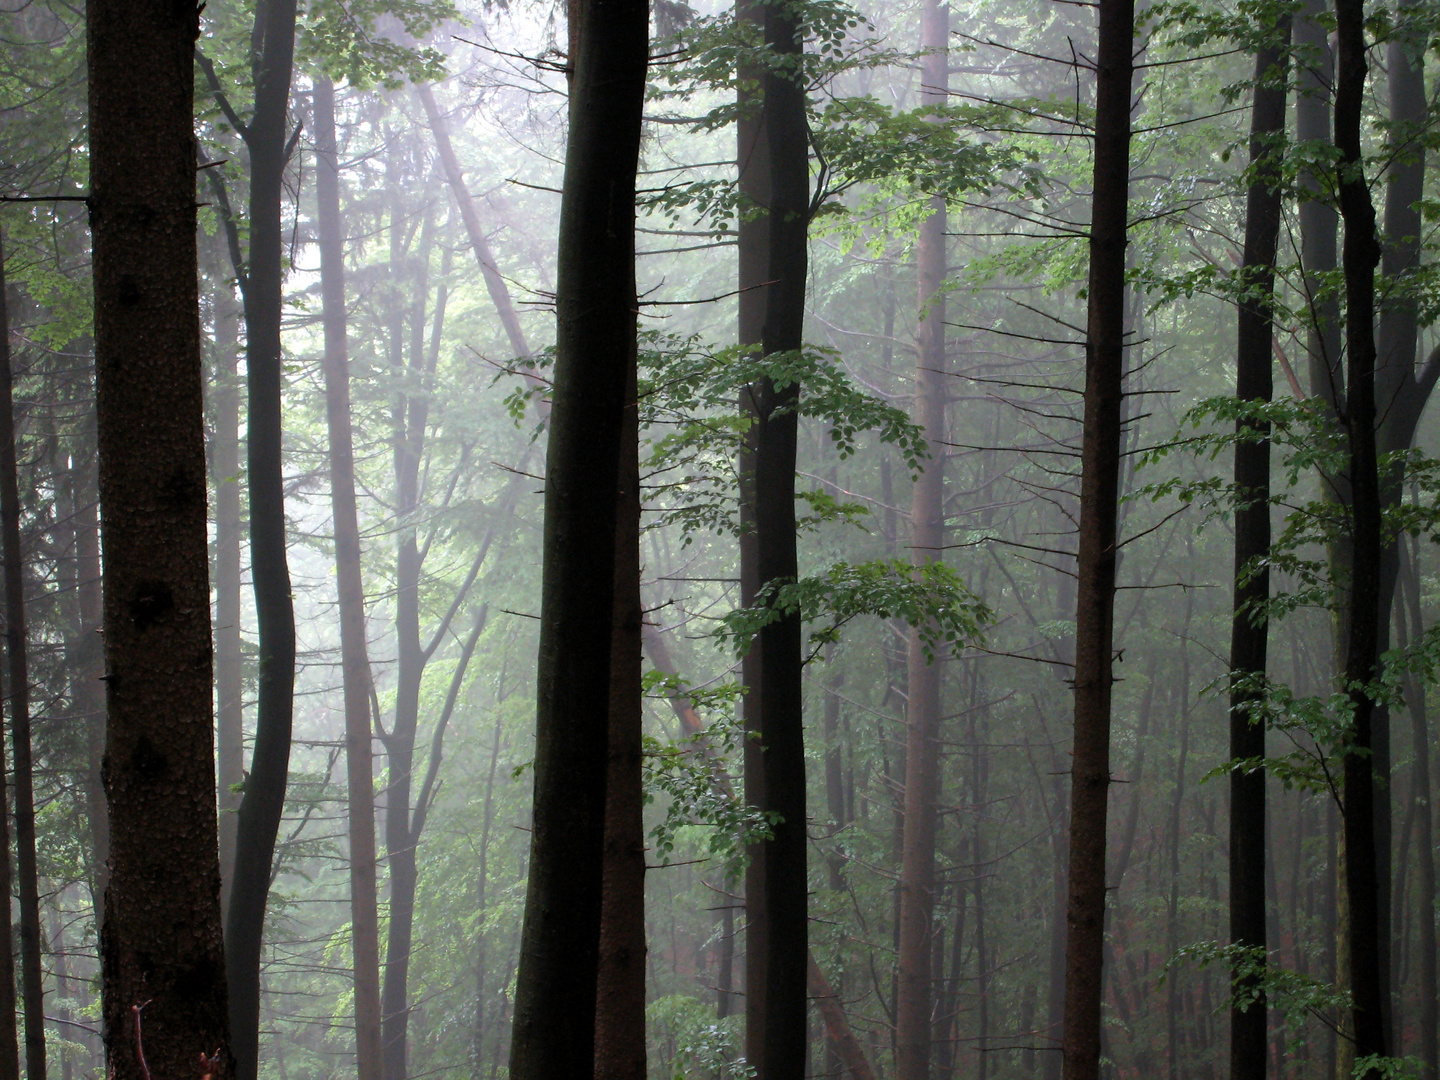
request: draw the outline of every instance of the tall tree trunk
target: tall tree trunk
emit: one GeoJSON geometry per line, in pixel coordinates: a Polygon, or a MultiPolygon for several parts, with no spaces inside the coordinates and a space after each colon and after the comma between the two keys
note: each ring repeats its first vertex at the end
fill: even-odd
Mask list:
{"type": "MultiPolygon", "coordinates": [[[[938,742],[944,667],[926,655],[920,626],[910,627],[907,652],[908,667],[907,732],[896,998],[896,1067],[898,1080],[929,1080],[931,1055],[934,977],[932,971],[937,805],[941,755],[938,742]]],[[[945,408],[948,378],[945,335],[946,209],[944,198],[934,197],[920,229],[917,250],[918,305],[914,421],[926,434],[931,455],[911,494],[911,561],[918,569],[942,559],[944,547],[945,408]]],[[[921,15],[921,100],[943,104],[948,92],[949,7],[936,0],[926,0],[921,15]]]]}
{"type": "Polygon", "coordinates": [[[1110,744],[1118,479],[1122,437],[1121,414],[1125,350],[1125,262],[1134,36],[1134,0],[1100,0],[1088,300],[1077,587],[1076,654],[1074,673],[1074,742],[1072,755],[1064,1047],[1064,1080],[1098,1080],[1100,1069],[1103,941],[1110,744]]]}
{"type": "Polygon", "coordinates": [[[240,386],[238,372],[239,307],[229,281],[217,281],[214,293],[214,388],[212,396],[215,422],[211,466],[215,498],[215,551],[214,562],[215,616],[215,679],[220,860],[222,877],[222,911],[227,911],[234,872],[238,806],[242,795],[236,788],[244,781],[243,658],[241,630],[242,586],[241,554],[242,528],[239,419],[240,415],[240,386]]]}
{"type": "Polygon", "coordinates": [[[5,595],[5,642],[14,772],[14,808],[16,867],[20,910],[21,992],[24,1009],[26,1080],[44,1080],[46,1072],[44,998],[35,821],[34,782],[31,729],[28,642],[24,590],[24,560],[21,541],[13,366],[8,342],[0,352],[0,554],[3,558],[5,595]]]}
{"type": "MultiPolygon", "coordinates": [[[[759,685],[764,809],[776,818],[772,838],[763,845],[765,883],[763,897],[768,945],[764,968],[766,1024],[758,1073],[760,1080],[798,1080],[805,1075],[807,1044],[807,855],[802,674],[802,629],[799,611],[790,611],[760,630],[758,645],[762,659],[759,685]]],[[[768,51],[789,61],[781,70],[772,61],[762,79],[770,180],[768,292],[762,338],[763,355],[796,354],[802,347],[809,207],[808,136],[801,65],[802,31],[793,11],[767,4],[764,14],[764,39],[768,51]]],[[[755,388],[755,519],[758,581],[779,587],[797,579],[795,493],[799,384],[778,385],[766,376],[755,388]]]]}
{"type": "MultiPolygon", "coordinates": [[[[1417,922],[1419,1054],[1423,1080],[1435,1080],[1440,1049],[1437,1045],[1437,996],[1436,881],[1433,842],[1433,818],[1429,731],[1425,681],[1408,674],[1405,685],[1405,696],[1412,727],[1412,743],[1415,760],[1412,799],[1417,821],[1416,854],[1417,897],[1413,908],[1417,922]]],[[[1402,649],[1418,638],[1423,626],[1417,560],[1410,550],[1402,546],[1402,603],[1397,614],[1397,624],[1402,630],[1402,638],[1398,643],[1402,649]],[[1406,632],[1407,613],[1410,630],[1406,632]]]]}
{"type": "Polygon", "coordinates": [[[1363,5],[1357,0],[1336,0],[1337,79],[1335,98],[1335,141],[1340,157],[1336,175],[1344,234],[1342,256],[1346,293],[1346,406],[1344,412],[1352,493],[1349,629],[1344,676],[1351,709],[1351,728],[1344,751],[1344,826],[1346,878],[1349,906],[1350,987],[1356,1058],[1387,1054],[1382,954],[1389,944],[1380,940],[1379,886],[1375,826],[1376,787],[1372,755],[1375,700],[1370,689],[1376,666],[1381,596],[1381,497],[1376,448],[1376,346],[1374,334],[1374,272],[1381,258],[1374,212],[1363,170],[1361,135],[1366,67],[1363,5]]]}
{"type": "Polygon", "coordinates": [[[637,346],[634,266],[634,200],[648,50],[648,5],[638,0],[581,0],[581,20],[586,29],[575,57],[560,228],[556,359],[545,490],[544,558],[538,667],[533,826],[510,1058],[512,1080],[537,1080],[588,1075],[595,1065],[595,1023],[607,772],[595,766],[607,756],[615,564],[614,529],[593,526],[617,521],[619,467],[627,375],[637,346]]]}
{"type": "Polygon", "coordinates": [[[111,872],[100,939],[107,1074],[119,1080],[195,1076],[198,1054],[215,1057],[203,1070],[218,1080],[235,1075],[229,1047],[220,910],[212,718],[212,678],[196,228],[193,45],[199,32],[197,7],[118,0],[95,0],[87,6],[90,166],[100,499],[103,525],[104,617],[108,720],[105,772],[111,831],[111,872]]]}
{"type": "Polygon", "coordinates": [[[349,385],[343,231],[333,83],[322,74],[314,82],[314,114],[317,157],[317,203],[324,333],[324,372],[338,602],[340,618],[350,861],[350,888],[357,1067],[357,1080],[382,1080],[375,810],[370,705],[371,676],[367,652],[360,537],[356,499],[349,385]]]}
{"type": "Polygon", "coordinates": [[[600,927],[596,1017],[595,1080],[646,1080],[645,1005],[646,1001],[645,856],[642,768],[642,604],[640,592],[640,485],[638,451],[639,426],[635,366],[628,372],[620,466],[615,561],[615,609],[611,648],[608,772],[606,798],[602,914],[600,927]]]}
{"type": "MultiPolygon", "coordinates": [[[[1241,280],[1244,293],[1239,306],[1236,361],[1236,396],[1241,402],[1268,403],[1272,396],[1273,293],[1282,197],[1279,169],[1286,116],[1290,15],[1286,13],[1272,30],[1274,40],[1256,52],[1250,140],[1250,174],[1241,280]]],[[[1231,632],[1230,758],[1238,762],[1264,758],[1266,728],[1255,710],[1263,695],[1255,684],[1266,674],[1268,619],[1262,607],[1269,599],[1269,570],[1261,564],[1270,549],[1270,448],[1268,423],[1239,422],[1233,473],[1239,502],[1235,510],[1233,612],[1231,632]]],[[[1264,951],[1267,945],[1265,887],[1265,771],[1260,767],[1233,768],[1230,779],[1229,867],[1230,940],[1233,945],[1264,951]]],[[[1230,1007],[1230,1080],[1265,1080],[1267,1057],[1267,1001],[1260,976],[1236,984],[1235,991],[1258,994],[1250,1004],[1230,1007]]]]}
{"type": "Polygon", "coordinates": [[[258,686],[254,748],[237,819],[234,877],[226,919],[225,951],[231,1027],[238,1080],[257,1080],[261,997],[260,974],[264,924],[277,834],[284,807],[288,779],[295,665],[295,625],[286,547],[282,439],[283,384],[281,330],[283,274],[282,180],[291,145],[286,135],[295,32],[296,0],[260,0],[256,10],[256,45],[252,59],[255,109],[244,134],[250,158],[249,258],[244,287],[248,405],[247,471],[250,506],[250,560],[258,630],[258,686]]]}

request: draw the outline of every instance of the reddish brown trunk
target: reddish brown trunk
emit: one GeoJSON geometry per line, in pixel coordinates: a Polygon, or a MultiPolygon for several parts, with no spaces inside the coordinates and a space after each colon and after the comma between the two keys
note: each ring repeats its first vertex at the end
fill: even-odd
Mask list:
{"type": "Polygon", "coordinates": [[[314,109],[317,157],[317,193],[324,333],[323,361],[342,662],[350,863],[350,888],[357,1067],[357,1080],[379,1080],[382,1074],[376,849],[372,743],[370,708],[371,676],[367,653],[360,538],[356,500],[348,367],[343,220],[340,212],[338,159],[334,118],[334,86],[322,75],[315,80],[314,109]]]}

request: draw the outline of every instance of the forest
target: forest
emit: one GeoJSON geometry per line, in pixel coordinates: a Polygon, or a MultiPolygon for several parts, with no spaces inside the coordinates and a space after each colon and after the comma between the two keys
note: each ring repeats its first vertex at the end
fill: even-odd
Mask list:
{"type": "Polygon", "coordinates": [[[1427,405],[1440,377],[1440,177],[1440,3],[1414,0],[3,0],[0,68],[0,926],[0,1080],[1029,1080],[1436,1080],[1440,1076],[1436,832],[1427,696],[1440,682],[1440,430],[1427,405]]]}

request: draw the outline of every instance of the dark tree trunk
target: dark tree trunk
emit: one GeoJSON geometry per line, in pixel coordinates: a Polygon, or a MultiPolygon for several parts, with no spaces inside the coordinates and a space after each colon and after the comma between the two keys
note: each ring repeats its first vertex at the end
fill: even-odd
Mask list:
{"type": "Polygon", "coordinates": [[[87,6],[89,119],[100,502],[103,522],[104,618],[108,716],[105,776],[111,827],[111,874],[100,938],[107,1073],[118,1080],[196,1076],[198,1054],[216,1057],[205,1070],[219,1080],[234,1076],[229,1044],[220,911],[213,752],[210,618],[196,232],[193,46],[199,31],[195,6],[96,0],[87,6]]]}
{"type": "MultiPolygon", "coordinates": [[[[1244,402],[1268,403],[1272,396],[1273,293],[1282,197],[1279,169],[1286,116],[1287,56],[1290,18],[1287,13],[1273,29],[1274,41],[1256,53],[1250,140],[1250,171],[1241,275],[1245,293],[1239,307],[1236,361],[1236,397],[1244,402]]],[[[1269,572],[1260,563],[1270,550],[1270,449],[1268,424],[1243,422],[1237,428],[1234,474],[1238,503],[1235,514],[1233,615],[1231,631],[1230,758],[1251,761],[1265,756],[1265,726],[1251,711],[1264,695],[1253,685],[1266,674],[1268,619],[1261,607],[1269,598],[1269,572]]],[[[1253,766],[1233,769],[1230,776],[1229,870],[1231,944],[1264,951],[1267,945],[1265,889],[1265,770],[1253,766]]],[[[1230,1080],[1265,1080],[1267,1056],[1267,1001],[1258,977],[1235,987],[1236,991],[1258,991],[1259,997],[1245,1008],[1231,1007],[1230,1080]]]]}
{"type": "MultiPolygon", "coordinates": [[[[772,839],[763,844],[765,917],[768,946],[765,962],[765,1030],[758,1070],[759,1080],[798,1080],[805,1075],[807,1044],[807,855],[804,745],[802,719],[802,629],[799,611],[791,611],[760,630],[758,644],[762,661],[759,685],[764,809],[778,817],[772,839]]],[[[762,337],[763,355],[797,353],[802,347],[809,205],[808,144],[803,83],[797,66],[778,71],[771,65],[763,76],[764,114],[770,171],[768,295],[762,337]]],[[[755,519],[758,579],[763,585],[791,583],[797,578],[795,490],[799,384],[780,386],[764,377],[755,391],[755,519]]],[[[800,27],[790,11],[771,5],[764,12],[765,44],[773,54],[798,59],[802,49],[800,27]]]]}
{"type": "Polygon", "coordinates": [[[1381,592],[1381,497],[1376,448],[1376,347],[1374,333],[1374,273],[1381,255],[1375,224],[1375,216],[1363,170],[1361,134],[1366,73],[1363,5],[1357,0],[1336,0],[1337,79],[1335,98],[1335,142],[1341,158],[1336,175],[1344,233],[1342,256],[1346,293],[1346,402],[1344,413],[1352,494],[1349,579],[1349,629],[1344,676],[1353,716],[1344,758],[1344,830],[1354,1048],[1357,1059],[1386,1054],[1383,972],[1379,903],[1380,895],[1375,827],[1376,783],[1372,756],[1375,701],[1368,686],[1376,674],[1381,592]]]}
{"type": "Polygon", "coordinates": [[[282,182],[290,147],[287,124],[296,17],[296,0],[260,0],[256,10],[256,46],[252,61],[255,106],[244,134],[250,160],[249,259],[244,284],[248,405],[247,471],[250,506],[250,559],[258,630],[258,685],[255,735],[249,773],[237,815],[235,868],[226,920],[225,949],[231,1028],[238,1080],[257,1080],[261,997],[260,975],[263,932],[277,834],[284,807],[290,755],[295,654],[295,627],[286,546],[282,441],[283,386],[281,328],[283,274],[282,182]]]}
{"type": "Polygon", "coordinates": [[[556,365],[546,475],[544,553],[538,668],[533,826],[510,1058],[511,1080],[547,1080],[588,1075],[595,1065],[595,1021],[607,777],[595,764],[607,758],[615,564],[614,531],[627,376],[637,346],[634,252],[635,185],[648,54],[648,5],[637,0],[582,0],[580,17],[586,29],[575,57],[558,253],[556,365]]]}
{"type": "Polygon", "coordinates": [[[375,811],[370,703],[371,677],[367,652],[360,537],[356,501],[348,367],[343,220],[340,212],[338,157],[335,128],[333,83],[322,74],[314,83],[314,112],[317,158],[317,203],[324,332],[324,376],[342,661],[350,866],[350,888],[357,1067],[357,1080],[382,1080],[375,811]]]}
{"type": "Polygon", "coordinates": [[[646,1002],[645,851],[642,768],[642,605],[640,591],[640,511],[636,374],[633,362],[627,378],[623,441],[620,451],[619,498],[615,544],[615,609],[611,648],[608,769],[606,799],[602,910],[597,983],[595,1080],[646,1080],[645,1006],[646,1002]]]}
{"type": "Polygon", "coordinates": [[[237,816],[241,795],[236,789],[244,780],[243,661],[241,630],[242,583],[241,560],[242,525],[239,434],[240,390],[238,371],[239,308],[230,282],[220,281],[214,291],[214,389],[212,395],[215,429],[212,446],[211,472],[215,495],[215,554],[214,558],[215,624],[214,630],[220,859],[222,878],[222,911],[227,911],[234,870],[237,816]]]}
{"type": "MultiPolygon", "coordinates": [[[[898,1080],[929,1080],[933,1017],[932,924],[935,900],[935,853],[940,759],[939,744],[943,667],[926,656],[919,626],[909,629],[907,731],[896,997],[896,1067],[898,1080]]],[[[945,331],[946,207],[943,198],[931,198],[929,213],[920,226],[917,249],[918,305],[914,421],[926,434],[932,456],[913,487],[911,515],[911,563],[920,568],[942,559],[944,548],[945,409],[948,380],[945,331]]],[[[922,100],[943,103],[948,93],[949,8],[934,0],[926,0],[921,16],[922,100]]]]}
{"type": "Polygon", "coordinates": [[[24,590],[24,558],[21,541],[13,366],[8,345],[0,351],[0,555],[3,559],[5,596],[5,646],[14,770],[14,808],[16,867],[20,911],[21,993],[24,1009],[26,1080],[44,1080],[46,1073],[45,1022],[34,795],[34,770],[32,752],[28,642],[24,590]]]}
{"type": "Polygon", "coordinates": [[[1133,0],[1099,0],[1094,173],[1089,249],[1090,253],[1077,585],[1076,648],[1067,920],[1066,995],[1063,1039],[1065,1080],[1098,1080],[1100,1070],[1103,942],[1110,745],[1118,482],[1122,437],[1121,413],[1125,350],[1125,262],[1134,36],[1133,0]]]}

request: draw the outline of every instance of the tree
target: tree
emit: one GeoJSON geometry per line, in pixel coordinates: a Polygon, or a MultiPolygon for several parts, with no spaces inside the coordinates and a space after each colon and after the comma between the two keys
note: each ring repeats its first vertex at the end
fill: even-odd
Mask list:
{"type": "Polygon", "coordinates": [[[1099,0],[1098,39],[1086,334],[1074,676],[1074,733],[1071,780],[1065,1007],[1063,1039],[1064,1080],[1098,1080],[1100,1070],[1108,804],[1117,540],[1117,514],[1126,329],[1125,324],[1125,263],[1133,70],[1134,6],[1131,0],[1099,0]]]}
{"type": "Polygon", "coordinates": [[[197,8],[126,0],[101,0],[88,6],[91,195],[100,505],[102,518],[107,705],[106,788],[110,812],[111,872],[101,936],[105,1046],[109,1073],[121,1080],[206,1074],[224,1080],[232,1076],[220,912],[213,756],[211,658],[197,269],[192,47],[198,33],[197,8]]]}
{"type": "MultiPolygon", "coordinates": [[[[1230,936],[1232,945],[1264,954],[1266,947],[1265,895],[1266,821],[1265,771],[1253,763],[1265,757],[1265,725],[1255,709],[1267,668],[1269,573],[1263,562],[1270,547],[1269,425],[1251,420],[1238,421],[1234,468],[1236,493],[1233,611],[1231,641],[1230,756],[1236,764],[1230,774],[1230,833],[1229,840],[1230,936]]],[[[1236,395],[1240,401],[1264,406],[1272,397],[1273,294],[1282,197],[1279,170],[1285,121],[1289,13],[1278,18],[1273,41],[1256,51],[1250,142],[1251,175],[1246,201],[1246,230],[1239,281],[1241,292],[1237,326],[1236,395]]],[[[1264,1080],[1267,1057],[1267,1004],[1262,978],[1257,974],[1236,991],[1258,995],[1246,1005],[1231,1004],[1231,1080],[1264,1080]]]]}
{"type": "Polygon", "coordinates": [[[259,677],[254,747],[236,822],[236,859],[226,919],[226,965],[233,1041],[239,1080],[254,1080],[258,1073],[261,951],[276,840],[288,786],[295,665],[295,634],[293,600],[286,548],[282,442],[283,387],[281,325],[284,258],[282,203],[284,172],[299,132],[289,130],[289,99],[294,56],[296,0],[263,0],[257,5],[250,57],[255,106],[248,122],[242,121],[223,93],[212,64],[201,55],[200,64],[226,116],[249,150],[249,255],[242,265],[238,239],[231,244],[245,312],[247,392],[247,475],[250,506],[250,561],[257,620],[259,677]]]}
{"type": "MultiPolygon", "coordinates": [[[[941,759],[939,743],[943,668],[927,653],[920,629],[911,628],[908,641],[907,724],[903,852],[899,891],[899,947],[896,995],[896,1070],[900,1080],[926,1080],[930,1076],[931,1038],[934,1011],[932,962],[937,806],[941,759]]],[[[948,376],[944,291],[947,274],[947,209],[943,196],[931,196],[928,214],[921,224],[917,248],[918,306],[914,417],[932,446],[931,459],[914,487],[911,511],[911,561],[919,568],[942,559],[945,542],[945,418],[948,376]]],[[[943,105],[948,95],[949,8],[933,0],[926,0],[921,22],[922,100],[943,105]]]]}
{"type": "Polygon", "coordinates": [[[615,567],[614,531],[593,524],[616,522],[627,369],[636,350],[634,243],[635,184],[648,53],[648,5],[632,0],[584,0],[579,4],[580,46],[574,60],[559,243],[556,364],[546,472],[544,557],[538,661],[533,833],[516,993],[509,1075],[518,1080],[585,1075],[593,1070],[605,809],[606,773],[595,765],[607,757],[615,567]]]}
{"type": "Polygon", "coordinates": [[[344,264],[344,228],[340,210],[340,179],[336,138],[334,84],[323,73],[315,78],[314,107],[317,149],[317,220],[320,236],[325,351],[324,364],[332,507],[335,534],[337,591],[340,615],[350,858],[350,891],[358,1080],[380,1080],[382,1073],[381,1020],[374,789],[370,704],[371,678],[367,652],[360,538],[356,500],[350,405],[344,264]]]}

